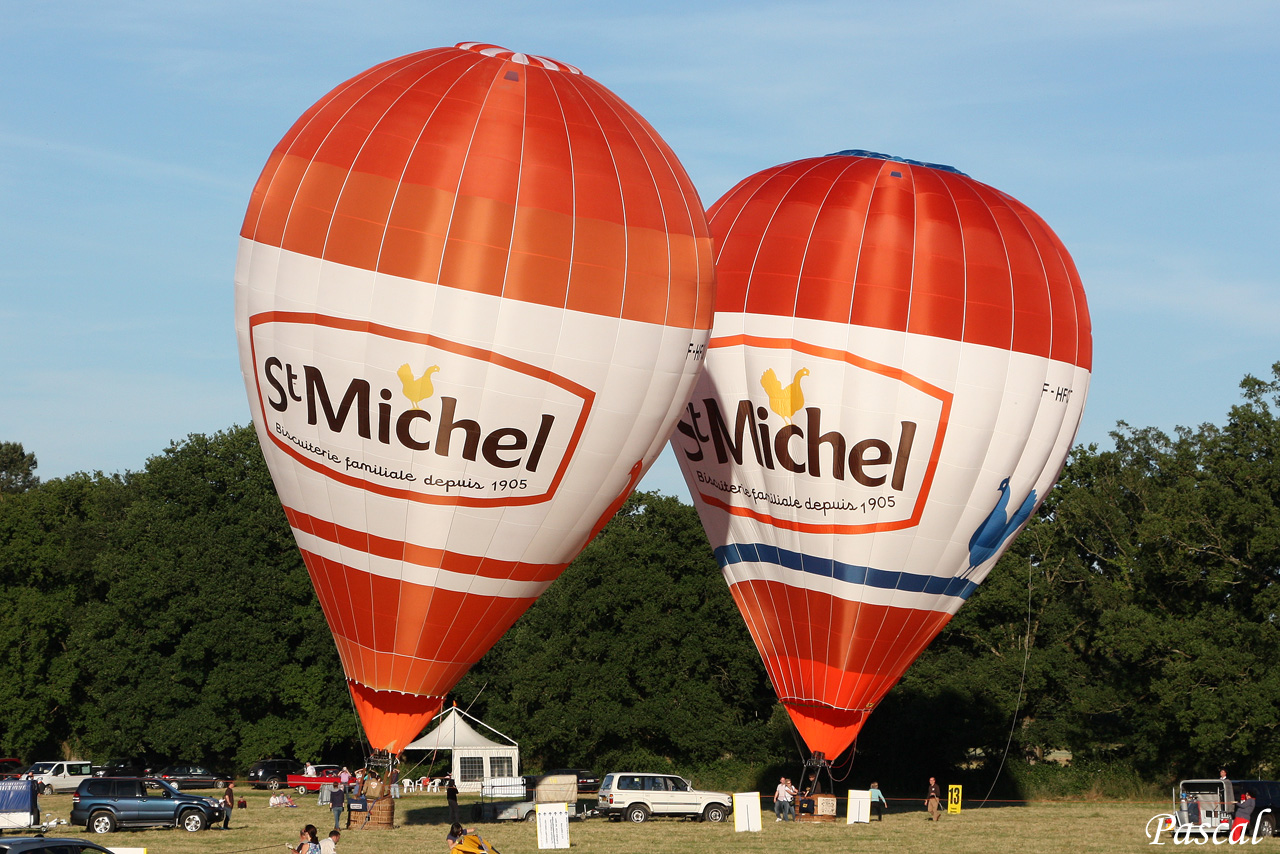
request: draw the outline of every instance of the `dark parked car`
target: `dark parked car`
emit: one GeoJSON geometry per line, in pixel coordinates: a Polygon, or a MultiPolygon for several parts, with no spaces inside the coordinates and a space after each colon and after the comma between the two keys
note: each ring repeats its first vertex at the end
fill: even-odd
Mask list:
{"type": "Polygon", "coordinates": [[[87,840],[67,838],[22,837],[0,838],[0,854],[112,854],[104,847],[87,840]]]}
{"type": "Polygon", "coordinates": [[[224,775],[217,775],[203,766],[189,763],[179,763],[167,767],[161,770],[156,776],[169,782],[180,789],[205,788],[225,788],[228,777],[224,775]]]}
{"type": "Polygon", "coordinates": [[[267,759],[253,763],[247,774],[247,778],[253,788],[279,789],[287,785],[287,779],[290,774],[302,774],[305,769],[301,763],[290,760],[267,759]]]}
{"type": "Polygon", "coordinates": [[[1240,796],[1247,791],[1252,792],[1256,802],[1247,832],[1251,838],[1255,831],[1260,839],[1276,835],[1280,822],[1280,782],[1259,780],[1231,780],[1235,804],[1239,804],[1240,796]]]}
{"type": "Polygon", "coordinates": [[[559,769],[546,772],[550,775],[576,775],[578,782],[578,788],[580,793],[593,793],[598,792],[600,785],[599,778],[591,771],[584,769],[559,769]]]}
{"type": "Polygon", "coordinates": [[[128,758],[114,758],[99,766],[94,767],[93,775],[97,777],[143,777],[151,774],[152,766],[148,761],[142,759],[128,758]]]}
{"type": "Polygon", "coordinates": [[[15,758],[0,758],[0,779],[9,778],[17,778],[21,772],[26,767],[22,760],[15,758]]]}
{"type": "Polygon", "coordinates": [[[169,783],[155,778],[94,778],[82,782],[73,795],[70,822],[96,833],[109,833],[120,827],[175,826],[190,832],[197,832],[223,819],[223,806],[219,800],[183,793],[169,783]]]}

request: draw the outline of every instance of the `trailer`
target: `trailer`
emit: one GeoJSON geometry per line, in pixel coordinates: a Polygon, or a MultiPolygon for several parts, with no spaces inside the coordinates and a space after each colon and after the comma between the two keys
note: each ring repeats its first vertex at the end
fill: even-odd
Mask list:
{"type": "Polygon", "coordinates": [[[59,825],[66,825],[67,821],[47,815],[45,821],[41,823],[38,797],[42,784],[38,781],[30,779],[2,779],[0,783],[0,833],[8,830],[27,831],[47,831],[59,825]]]}
{"type": "Polygon", "coordinates": [[[1232,781],[1224,778],[1214,779],[1197,779],[1181,781],[1175,794],[1174,830],[1184,834],[1210,837],[1216,832],[1227,833],[1231,825],[1236,799],[1232,781]]]}
{"type": "Polygon", "coordinates": [[[592,811],[578,803],[577,774],[562,774],[531,777],[492,778],[483,781],[479,809],[479,818],[483,821],[533,821],[536,817],[537,804],[566,804],[570,818],[584,818],[592,811]]]}

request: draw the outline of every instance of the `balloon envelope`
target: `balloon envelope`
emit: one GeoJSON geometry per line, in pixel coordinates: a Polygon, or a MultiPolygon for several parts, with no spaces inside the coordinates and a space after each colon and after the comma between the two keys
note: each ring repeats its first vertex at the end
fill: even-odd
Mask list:
{"type": "Polygon", "coordinates": [[[1063,245],[1038,216],[1013,198],[952,169],[865,152],[844,152],[769,168],[740,182],[709,210],[717,267],[716,312],[707,366],[671,442],[724,573],[780,698],[810,748],[834,758],[851,743],[871,710],[967,598],[1055,482],[1080,422],[1091,366],[1091,331],[1080,279],[1063,245]]]}
{"type": "Polygon", "coordinates": [[[305,113],[276,146],[255,188],[242,228],[236,274],[236,319],[242,370],[262,448],[331,630],[372,747],[401,750],[439,709],[444,695],[564,568],[627,495],[660,450],[696,378],[710,322],[713,270],[704,212],[690,180],[657,132],[615,95],[570,65],[489,45],[466,43],[405,56],[374,67],[334,89],[305,113]]]}

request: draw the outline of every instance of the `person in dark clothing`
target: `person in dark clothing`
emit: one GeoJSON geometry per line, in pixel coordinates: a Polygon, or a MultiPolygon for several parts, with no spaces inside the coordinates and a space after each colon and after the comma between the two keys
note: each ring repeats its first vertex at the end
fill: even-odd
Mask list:
{"type": "Polygon", "coordinates": [[[236,803],[233,781],[229,781],[223,795],[224,821],[223,819],[222,829],[229,829],[229,824],[233,810],[235,809],[236,803]]]}
{"type": "Polygon", "coordinates": [[[345,794],[344,789],[340,786],[335,786],[330,790],[329,801],[329,805],[334,817],[334,830],[340,830],[340,823],[343,812],[345,808],[345,794]]]}
{"type": "Polygon", "coordinates": [[[1248,826],[1256,805],[1254,794],[1251,790],[1246,790],[1241,796],[1240,803],[1236,806],[1229,835],[1229,840],[1236,843],[1243,841],[1248,826]]]}
{"type": "Polygon", "coordinates": [[[454,780],[451,775],[446,778],[446,796],[451,824],[455,824],[459,822],[458,790],[454,780]]]}
{"type": "Polygon", "coordinates": [[[934,777],[930,777],[925,804],[929,812],[931,822],[940,820],[941,789],[934,777]]]}

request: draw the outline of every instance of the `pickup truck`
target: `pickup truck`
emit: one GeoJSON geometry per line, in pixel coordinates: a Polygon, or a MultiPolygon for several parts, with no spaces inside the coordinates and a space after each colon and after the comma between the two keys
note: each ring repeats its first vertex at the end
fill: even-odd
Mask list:
{"type": "Polygon", "coordinates": [[[341,766],[335,765],[319,765],[314,768],[315,774],[311,775],[303,774],[287,774],[287,785],[301,794],[318,792],[325,783],[337,785],[341,766]]]}

